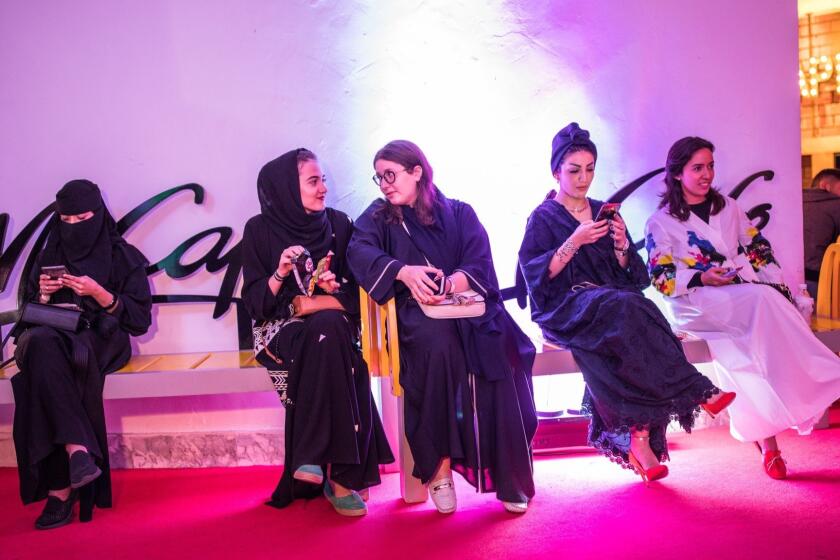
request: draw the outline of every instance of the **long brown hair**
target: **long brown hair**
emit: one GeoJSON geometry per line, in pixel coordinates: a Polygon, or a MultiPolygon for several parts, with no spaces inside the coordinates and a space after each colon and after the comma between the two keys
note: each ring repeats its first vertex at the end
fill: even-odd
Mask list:
{"type": "MultiPolygon", "coordinates": [[[[714,153],[714,145],[708,140],[698,137],[684,137],[673,144],[668,152],[665,168],[666,172],[664,182],[666,186],[666,190],[661,196],[659,208],[667,208],[669,214],[681,221],[686,221],[690,214],[690,208],[684,197],[681,182],[678,177],[696,152],[702,149],[707,149],[714,153]]],[[[725,198],[713,186],[708,193],[706,198],[712,200],[711,214],[716,215],[725,207],[725,198]]]]}
{"type": "MultiPolygon", "coordinates": [[[[431,225],[435,222],[433,210],[437,200],[436,194],[437,190],[433,182],[433,170],[421,149],[415,144],[407,140],[395,140],[388,143],[376,153],[373,161],[374,165],[380,160],[387,160],[401,165],[406,169],[410,171],[419,165],[422,170],[422,175],[417,184],[418,191],[414,209],[419,220],[425,225],[431,225]]],[[[398,224],[403,221],[401,206],[391,204],[387,199],[385,205],[378,213],[384,214],[386,223],[393,224],[398,224]]]]}

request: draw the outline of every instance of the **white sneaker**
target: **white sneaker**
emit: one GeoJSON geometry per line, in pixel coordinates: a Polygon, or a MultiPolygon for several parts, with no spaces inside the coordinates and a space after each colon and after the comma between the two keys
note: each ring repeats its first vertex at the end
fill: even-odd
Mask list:
{"type": "Polygon", "coordinates": [[[457,500],[455,492],[454,481],[450,478],[443,478],[429,483],[429,489],[431,497],[438,511],[445,514],[451,513],[455,511],[457,506],[457,500]]]}
{"type": "Polygon", "coordinates": [[[504,508],[509,512],[517,514],[522,514],[526,512],[528,508],[528,502],[512,502],[502,501],[504,508]]]}

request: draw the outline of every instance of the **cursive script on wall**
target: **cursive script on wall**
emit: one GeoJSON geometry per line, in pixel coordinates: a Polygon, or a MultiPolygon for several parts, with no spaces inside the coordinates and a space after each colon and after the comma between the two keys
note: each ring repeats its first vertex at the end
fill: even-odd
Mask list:
{"type": "MultiPolygon", "coordinates": [[[[158,294],[153,296],[153,303],[214,303],[212,317],[217,320],[234,305],[236,311],[239,349],[250,349],[252,345],[251,321],[240,298],[233,296],[242,268],[241,241],[226,249],[235,231],[229,226],[220,226],[201,231],[179,244],[165,257],[147,268],[147,275],[163,273],[174,279],[181,279],[191,275],[203,268],[212,273],[225,270],[218,293],[214,295],[158,294]],[[203,240],[216,236],[216,241],[204,255],[189,263],[183,263],[184,255],[203,240]]],[[[38,230],[54,214],[54,204],[50,204],[29,221],[5,249],[5,239],[9,221],[7,212],[0,215],[0,293],[5,292],[13,272],[23,259],[21,278],[29,278],[37,255],[46,241],[47,229],[38,230]],[[24,255],[24,249],[35,233],[39,233],[29,254],[24,255]]],[[[152,212],[163,202],[181,192],[192,192],[194,205],[204,204],[205,189],[197,183],[189,183],[166,190],[146,200],[117,221],[117,228],[121,234],[127,234],[132,227],[152,212]]],[[[645,174],[625,185],[608,199],[612,202],[624,202],[644,184],[664,171],[661,167],[645,174]]],[[[503,300],[515,299],[522,309],[528,304],[524,279],[517,268],[515,285],[502,290],[503,300]]],[[[753,182],[760,178],[767,182],[774,178],[774,171],[766,170],[751,174],[730,191],[730,196],[737,199],[753,182]]],[[[769,223],[771,203],[761,203],[746,212],[751,220],[759,219],[755,226],[761,230],[769,223]]],[[[23,302],[25,285],[21,281],[17,293],[17,309],[0,312],[0,325],[13,323],[23,302]]],[[[636,243],[636,249],[643,247],[643,240],[636,243]]]]}

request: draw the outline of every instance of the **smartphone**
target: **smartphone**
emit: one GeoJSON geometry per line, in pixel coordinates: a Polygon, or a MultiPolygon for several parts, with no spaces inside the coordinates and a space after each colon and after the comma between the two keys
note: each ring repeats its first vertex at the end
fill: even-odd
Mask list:
{"type": "Polygon", "coordinates": [[[597,215],[595,219],[596,222],[604,219],[609,220],[613,219],[620,209],[621,203],[608,203],[603,204],[599,210],[597,215]]]}
{"type": "Polygon", "coordinates": [[[738,267],[736,268],[731,268],[721,275],[722,277],[727,278],[734,278],[738,273],[741,269],[743,267],[738,267]]]}
{"type": "Polygon", "coordinates": [[[65,265],[56,265],[54,266],[45,266],[41,267],[41,274],[49,276],[53,280],[61,278],[63,274],[68,274],[68,271],[65,265]]]}

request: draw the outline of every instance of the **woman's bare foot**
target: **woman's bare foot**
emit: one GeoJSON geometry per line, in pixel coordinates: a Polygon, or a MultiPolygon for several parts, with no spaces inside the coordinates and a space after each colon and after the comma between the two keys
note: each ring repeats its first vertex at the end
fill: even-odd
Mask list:
{"type": "Polygon", "coordinates": [[[630,450],[642,467],[647,470],[660,463],[657,457],[649,445],[649,431],[631,431],[630,446],[630,450]]]}

